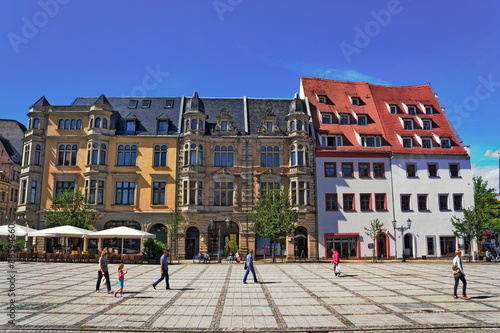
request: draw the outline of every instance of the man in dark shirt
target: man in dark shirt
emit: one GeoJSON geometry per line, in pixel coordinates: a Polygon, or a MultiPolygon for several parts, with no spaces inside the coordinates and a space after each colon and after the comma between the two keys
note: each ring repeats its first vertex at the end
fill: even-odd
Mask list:
{"type": "Polygon", "coordinates": [[[169,290],[171,289],[169,285],[168,265],[168,261],[167,259],[169,254],[169,250],[164,250],[162,257],[160,259],[160,265],[161,277],[152,285],[155,290],[157,285],[164,279],[166,280],[166,289],[169,290]]]}

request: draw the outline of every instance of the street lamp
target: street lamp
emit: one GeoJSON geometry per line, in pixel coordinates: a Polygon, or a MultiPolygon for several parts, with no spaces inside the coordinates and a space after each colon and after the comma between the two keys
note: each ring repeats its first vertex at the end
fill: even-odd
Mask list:
{"type": "Polygon", "coordinates": [[[404,247],[404,234],[403,236],[404,231],[411,229],[411,224],[412,222],[410,218],[408,218],[407,223],[407,227],[406,227],[402,225],[398,227],[395,225],[397,225],[397,221],[395,220],[392,221],[393,227],[396,232],[396,230],[399,231],[401,233],[402,243],[402,262],[406,262],[405,258],[404,247]]]}

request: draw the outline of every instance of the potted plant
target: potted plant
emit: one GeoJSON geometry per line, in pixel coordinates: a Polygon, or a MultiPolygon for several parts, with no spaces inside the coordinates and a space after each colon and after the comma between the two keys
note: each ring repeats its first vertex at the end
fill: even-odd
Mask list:
{"type": "Polygon", "coordinates": [[[160,257],[163,255],[163,250],[168,250],[168,246],[157,240],[153,239],[148,239],[144,244],[143,252],[142,252],[144,259],[145,259],[151,264],[159,264],[160,257]]]}

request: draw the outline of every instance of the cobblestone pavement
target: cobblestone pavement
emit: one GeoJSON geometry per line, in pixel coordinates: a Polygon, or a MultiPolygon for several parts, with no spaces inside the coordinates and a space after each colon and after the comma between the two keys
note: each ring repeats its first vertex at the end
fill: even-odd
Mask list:
{"type": "MultiPolygon", "coordinates": [[[[171,290],[165,290],[162,282],[155,291],[151,285],[159,276],[159,267],[155,265],[124,265],[127,270],[124,298],[116,298],[105,292],[105,284],[101,286],[101,293],[94,293],[98,264],[22,262],[15,263],[15,298],[9,296],[9,275],[6,271],[7,264],[2,261],[0,273],[1,310],[0,330],[23,332],[78,331],[82,329],[97,331],[175,331],[198,332],[203,331],[306,332],[394,330],[414,332],[428,330],[456,332],[500,331],[500,262],[486,263],[463,263],[467,274],[469,300],[452,299],[453,280],[450,263],[416,262],[342,263],[342,276],[335,277],[328,263],[256,264],[258,279],[263,282],[255,285],[250,277],[247,284],[242,284],[243,264],[189,264],[171,265],[169,269],[171,290]],[[9,325],[8,308],[10,300],[15,301],[15,326],[9,325]]],[[[116,275],[117,264],[109,264],[113,290],[117,288],[116,275]]]]}

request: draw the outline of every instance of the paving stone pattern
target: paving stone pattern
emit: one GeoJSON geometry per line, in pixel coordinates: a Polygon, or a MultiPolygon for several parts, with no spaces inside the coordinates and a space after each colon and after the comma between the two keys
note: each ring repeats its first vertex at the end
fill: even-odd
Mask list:
{"type": "MultiPolygon", "coordinates": [[[[160,275],[158,265],[125,265],[127,270],[124,298],[116,298],[106,293],[105,284],[101,284],[101,293],[95,293],[97,264],[18,262],[16,266],[16,327],[9,326],[5,305],[1,308],[0,330],[13,329],[33,330],[72,329],[114,330],[197,331],[308,331],[397,329],[458,328],[500,328],[500,263],[464,263],[467,274],[469,300],[452,299],[453,282],[450,263],[436,262],[342,263],[342,276],[335,277],[328,263],[256,263],[256,269],[260,283],[242,284],[243,266],[238,264],[182,264],[169,266],[171,290],[165,290],[165,283],[160,283],[155,291],[151,285],[160,275]]],[[[0,272],[0,289],[2,304],[9,302],[6,272],[3,268],[0,272]]],[[[117,264],[110,264],[110,273],[113,289],[117,289],[116,274],[117,264]]]]}

